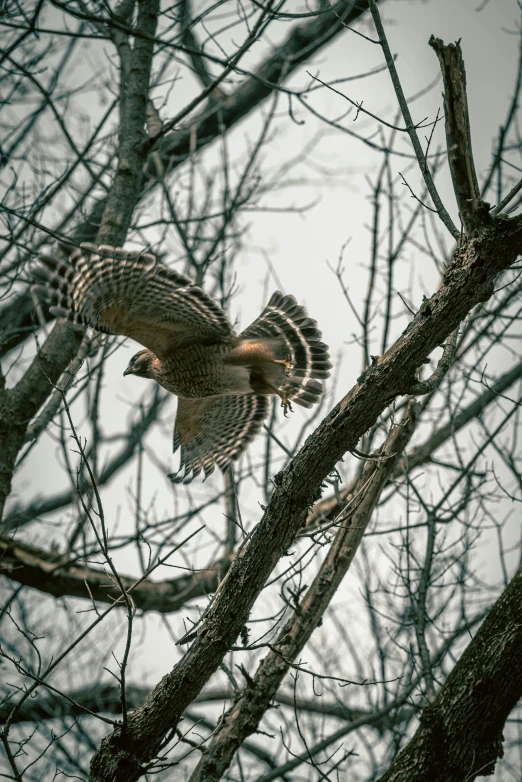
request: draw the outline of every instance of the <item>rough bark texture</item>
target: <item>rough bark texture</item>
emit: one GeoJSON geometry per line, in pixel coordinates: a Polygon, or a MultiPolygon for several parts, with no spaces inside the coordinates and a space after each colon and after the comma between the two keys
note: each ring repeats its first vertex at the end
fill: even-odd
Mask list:
{"type": "Polygon", "coordinates": [[[74,330],[59,321],[20,382],[11,390],[0,390],[0,520],[2,516],[5,500],[11,490],[11,480],[17,456],[24,443],[26,429],[32,419],[49,396],[66,366],[76,353],[81,343],[82,335],[79,331],[74,330]],[[64,363],[64,355],[68,359],[64,363]]]}
{"type": "Polygon", "coordinates": [[[448,156],[454,189],[464,230],[468,235],[481,226],[484,217],[487,212],[487,206],[482,202],[473,159],[466,89],[466,76],[460,43],[445,45],[441,40],[432,36],[429,43],[438,56],[444,83],[444,109],[448,156]]]}
{"type": "Polygon", "coordinates": [[[493,773],[497,759],[502,757],[502,730],[508,715],[522,695],[522,568],[495,604],[431,705],[424,710],[419,728],[405,749],[400,753],[380,782],[471,782],[478,776],[486,776],[493,773]]]}

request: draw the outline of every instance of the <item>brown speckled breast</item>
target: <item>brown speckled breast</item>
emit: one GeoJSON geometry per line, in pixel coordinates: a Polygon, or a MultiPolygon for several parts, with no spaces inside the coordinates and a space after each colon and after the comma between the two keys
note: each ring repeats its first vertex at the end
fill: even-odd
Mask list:
{"type": "Polygon", "coordinates": [[[181,349],[171,356],[165,358],[159,367],[155,368],[155,379],[168,391],[184,398],[200,398],[228,394],[244,394],[252,392],[249,381],[249,372],[247,368],[234,366],[225,366],[223,362],[224,357],[230,352],[231,347],[230,342],[205,346],[194,346],[181,349]]]}

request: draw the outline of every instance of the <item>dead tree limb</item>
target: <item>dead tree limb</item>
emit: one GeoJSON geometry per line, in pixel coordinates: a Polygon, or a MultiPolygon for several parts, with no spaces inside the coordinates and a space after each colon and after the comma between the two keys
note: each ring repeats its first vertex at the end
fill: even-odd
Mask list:
{"type": "MultiPolygon", "coordinates": [[[[18,583],[57,597],[76,597],[92,601],[111,604],[121,596],[121,588],[102,570],[72,561],[64,560],[58,555],[47,552],[39,548],[7,538],[0,538],[0,574],[18,583]]],[[[214,593],[229,567],[231,558],[215,562],[211,567],[163,581],[143,580],[133,588],[137,578],[120,574],[120,579],[126,591],[130,592],[136,608],[145,611],[157,611],[161,613],[169,613],[177,611],[192,599],[214,593]]]]}

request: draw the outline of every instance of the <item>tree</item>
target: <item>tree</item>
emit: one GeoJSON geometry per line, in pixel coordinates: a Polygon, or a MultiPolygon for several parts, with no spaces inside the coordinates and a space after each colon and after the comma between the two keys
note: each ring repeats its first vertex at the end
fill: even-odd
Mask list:
{"type": "Polygon", "coordinates": [[[518,533],[522,484],[518,438],[522,362],[517,351],[522,234],[517,111],[522,75],[521,54],[512,94],[488,164],[476,174],[463,52],[459,44],[429,39],[443,82],[443,108],[435,84],[407,98],[387,36],[393,4],[360,3],[178,3],[164,8],[155,0],[124,0],[118,5],[53,0],[49,5],[4,4],[2,23],[8,34],[2,78],[10,102],[2,148],[4,168],[1,340],[4,372],[0,395],[1,568],[6,584],[1,620],[4,687],[2,738],[7,779],[26,780],[60,777],[127,782],[141,778],[207,780],[298,778],[412,780],[470,780],[495,772],[499,780],[517,778],[522,660],[522,587],[518,533]],[[255,262],[265,212],[283,212],[287,226],[314,219],[316,195],[336,185],[344,194],[360,175],[316,154],[350,144],[368,151],[370,236],[367,267],[348,243],[355,226],[346,227],[338,263],[309,265],[311,282],[332,292],[320,323],[332,321],[339,339],[338,375],[317,414],[284,422],[274,405],[265,436],[231,472],[187,487],[168,481],[171,399],[151,384],[115,393],[124,350],[117,339],[72,330],[35,301],[28,283],[40,252],[67,254],[82,241],[150,248],[207,289],[235,318],[241,301],[244,321],[285,268],[267,257],[265,281],[254,302],[255,262]],[[342,73],[333,77],[321,60],[336,37],[345,49],[372,50],[364,68],[346,53],[342,73]],[[380,91],[381,109],[351,97],[354,78],[391,85],[393,92],[380,91]],[[417,122],[419,102],[429,106],[429,117],[417,122]],[[362,354],[362,370],[353,370],[354,353],[362,354]]]}

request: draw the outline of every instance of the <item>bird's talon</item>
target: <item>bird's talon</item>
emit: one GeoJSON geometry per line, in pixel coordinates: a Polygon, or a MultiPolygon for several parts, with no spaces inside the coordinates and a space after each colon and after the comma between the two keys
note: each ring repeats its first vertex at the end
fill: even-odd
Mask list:
{"type": "Polygon", "coordinates": [[[285,396],[282,400],[281,407],[283,407],[284,413],[284,417],[288,417],[287,413],[288,411],[293,412],[293,409],[290,400],[286,397],[285,396]]]}

